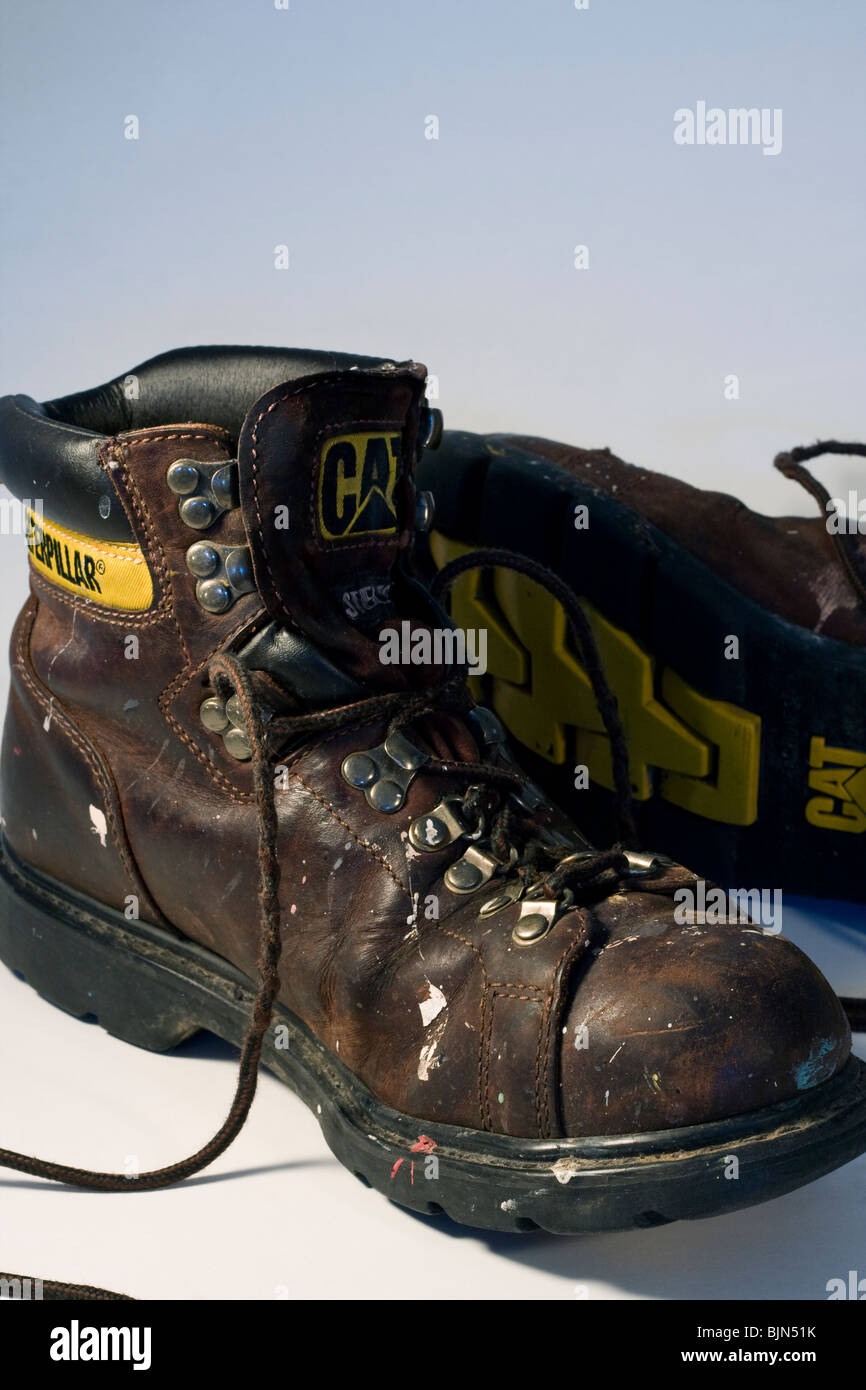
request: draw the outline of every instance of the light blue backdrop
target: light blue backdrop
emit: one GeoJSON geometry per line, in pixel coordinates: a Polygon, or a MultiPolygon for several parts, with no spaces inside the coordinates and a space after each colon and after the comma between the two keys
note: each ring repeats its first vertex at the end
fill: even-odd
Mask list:
{"type": "MultiPolygon", "coordinates": [[[[209,341],[297,344],[416,356],[438,375],[448,424],[523,430],[613,447],[630,459],[734,490],[767,510],[809,512],[809,500],[768,470],[775,450],[823,434],[863,436],[865,7],[856,0],[699,0],[591,0],[583,11],[570,0],[295,0],[283,11],[270,0],[42,0],[37,4],[4,3],[1,115],[3,190],[0,387],[44,397],[94,384],[171,345],[209,341]],[[674,111],[697,104],[782,109],[782,151],[769,158],[757,147],[676,146],[674,111]],[[573,247],[589,246],[589,270],[574,270],[573,247]],[[274,246],[289,246],[289,270],[274,269],[274,246]],[[740,378],[740,399],[724,400],[726,375],[740,378]],[[126,116],[138,116],[140,139],[124,138],[126,116]],[[439,118],[439,140],[424,138],[429,115],[439,118]]],[[[839,486],[855,486],[856,466],[840,463],[824,475],[839,486]]]]}

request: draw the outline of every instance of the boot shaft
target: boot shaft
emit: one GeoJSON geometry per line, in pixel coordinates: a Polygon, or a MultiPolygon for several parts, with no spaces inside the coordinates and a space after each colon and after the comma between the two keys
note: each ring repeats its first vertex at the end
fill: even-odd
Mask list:
{"type": "Polygon", "coordinates": [[[281,699],[304,709],[358,697],[363,678],[374,684],[391,672],[378,663],[374,623],[392,610],[391,585],[410,548],[415,504],[413,474],[423,410],[423,368],[343,355],[214,349],[169,353],[104,387],[41,406],[21,396],[0,401],[0,466],[12,493],[27,498],[31,596],[12,634],[12,688],[2,752],[3,808],[10,845],[31,863],[118,907],[132,899],[156,921],[163,916],[143,882],[138,863],[160,855],[191,804],[248,802],[251,782],[246,739],[215,705],[207,674],[214,653],[230,646],[279,681],[281,699]],[[175,817],[156,806],[145,768],[173,774],[178,787],[175,817]]]}

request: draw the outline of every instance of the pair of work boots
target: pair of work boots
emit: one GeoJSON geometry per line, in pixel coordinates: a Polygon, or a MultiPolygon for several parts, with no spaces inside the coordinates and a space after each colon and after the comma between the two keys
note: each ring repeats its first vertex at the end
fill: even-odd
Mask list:
{"type": "MultiPolygon", "coordinates": [[[[866,587],[863,540],[808,521],[757,517],[729,498],[631,468],[614,457],[533,440],[445,433],[425,399],[425,370],[417,364],[288,349],[206,348],[171,352],[102,387],[40,405],[21,395],[0,401],[0,475],[26,514],[32,592],[12,634],[12,684],[3,742],[0,958],[48,999],[138,1045],[167,1050],[202,1027],[242,1046],[237,1096],[223,1127],[196,1156],[134,1180],[139,1189],[181,1180],[220,1154],[244,1123],[261,1061],[314,1107],[331,1150],[356,1176],[401,1204],[484,1228],[565,1232],[626,1229],[725,1212],[786,1192],[866,1149],[866,1067],[853,1056],[845,1008],[807,956],[760,920],[761,890],[790,888],[863,900],[866,838],[866,587]],[[503,725],[514,735],[533,781],[511,754],[503,725]]],[[[99,1190],[130,1189],[128,1176],[87,1173],[2,1150],[5,1165],[99,1190]]],[[[797,451],[776,461],[821,497],[797,451]]]]}

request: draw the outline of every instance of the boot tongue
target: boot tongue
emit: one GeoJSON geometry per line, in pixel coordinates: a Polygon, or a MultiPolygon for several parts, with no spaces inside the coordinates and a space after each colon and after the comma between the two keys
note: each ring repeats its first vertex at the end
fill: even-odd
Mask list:
{"type": "Polygon", "coordinates": [[[271,617],[302,632],[348,674],[378,687],[393,683],[398,668],[381,664],[378,632],[397,617],[393,590],[396,563],[411,542],[415,509],[414,473],[426,375],[424,367],[412,362],[319,374],[272,389],[255,404],[243,425],[238,448],[240,497],[258,590],[271,617]]]}

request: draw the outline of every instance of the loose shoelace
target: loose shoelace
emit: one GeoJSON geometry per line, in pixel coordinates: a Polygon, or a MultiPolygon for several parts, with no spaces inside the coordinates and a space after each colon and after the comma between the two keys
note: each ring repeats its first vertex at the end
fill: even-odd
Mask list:
{"type": "MultiPolygon", "coordinates": [[[[276,852],[276,815],[274,787],[261,722],[247,673],[232,655],[224,653],[215,658],[211,668],[213,678],[231,681],[238,698],[254,752],[253,765],[259,836],[258,846],[260,931],[258,963],[260,982],[241,1047],[236,1091],[225,1121],[208,1143],[183,1161],[133,1177],[76,1168],[0,1148],[0,1166],[92,1191],[113,1192],[146,1191],[173,1185],[204,1169],[229,1147],[244,1125],[255,1095],[261,1051],[279,987],[278,968],[281,950],[279,897],[280,866],[276,852]]],[[[44,1280],[42,1286],[44,1299],[124,1299],[128,1296],[96,1287],[44,1280]]],[[[0,1274],[7,1281],[30,1277],[0,1274]]]]}
{"type": "MultiPolygon", "coordinates": [[[[524,789],[527,778],[515,769],[491,762],[430,758],[424,763],[424,774],[437,774],[470,782],[461,804],[471,839],[487,836],[500,861],[508,866],[526,887],[555,894],[567,886],[595,885],[602,876],[611,892],[618,879],[631,871],[623,850],[635,846],[636,834],[627,745],[616,702],[605,677],[594,634],[577,600],[559,579],[538,562],[503,549],[483,549],[451,561],[438,572],[431,587],[434,599],[439,599],[461,574],[471,569],[502,567],[524,574],[548,589],[561,603],[584,664],[610,741],[615,788],[613,805],[618,840],[609,850],[566,855],[538,837],[531,815],[506,794],[524,789]]],[[[336,730],[376,716],[390,715],[386,737],[441,710],[468,713],[473,703],[465,684],[465,670],[424,691],[389,692],[331,710],[272,718],[264,727],[270,756],[278,756],[286,741],[313,730],[336,730]]]]}
{"type": "MultiPolygon", "coordinates": [[[[824,515],[828,516],[828,505],[832,499],[826,488],[803,466],[805,462],[825,455],[866,456],[866,443],[844,443],[832,440],[819,442],[810,446],[800,446],[776,456],[773,464],[783,475],[796,481],[817,501],[824,515]]],[[[866,606],[866,561],[855,534],[839,531],[831,534],[831,538],[842,566],[855,592],[862,603],[866,606]]]]}
{"type": "MultiPolygon", "coordinates": [[[[395,731],[437,709],[469,708],[463,674],[431,690],[390,693],[313,714],[274,718],[266,726],[259,709],[254,680],[233,655],[224,651],[212,661],[209,674],[213,687],[236,694],[250,742],[258,822],[259,984],[241,1047],[235,1094],[225,1121],[207,1144],[182,1161],[133,1177],[78,1168],[0,1148],[0,1166],[87,1190],[106,1192],[150,1191],[176,1184],[207,1167],[229,1147],[244,1125],[254,1099],[262,1050],[279,990],[279,966],[282,944],[280,928],[278,829],[272,761],[274,740],[342,726],[368,715],[393,712],[388,730],[395,731]]],[[[441,568],[432,585],[434,597],[440,597],[461,573],[474,568],[509,567],[542,584],[562,605],[581,654],[610,741],[615,787],[615,813],[621,839],[612,849],[581,857],[564,856],[561,873],[543,866],[544,850],[532,837],[525,838],[516,866],[534,886],[559,892],[568,882],[576,887],[595,883],[605,874],[610,891],[629,870],[622,846],[636,839],[627,746],[614,695],[606,680],[594,636],[580,605],[566,585],[542,565],[506,550],[482,549],[458,558],[441,568]]],[[[426,771],[465,775],[483,788],[466,807],[490,818],[492,837],[504,847],[507,835],[518,829],[515,811],[496,794],[525,785],[522,776],[495,764],[431,759],[423,765],[426,771]]],[[[127,1300],[128,1296],[93,1286],[43,1280],[44,1299],[83,1300],[127,1300]]],[[[849,1013],[862,1021],[864,1001],[842,1000],[849,1013]]],[[[32,1277],[0,1273],[0,1280],[21,1281],[32,1277]]]]}

